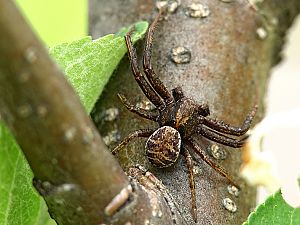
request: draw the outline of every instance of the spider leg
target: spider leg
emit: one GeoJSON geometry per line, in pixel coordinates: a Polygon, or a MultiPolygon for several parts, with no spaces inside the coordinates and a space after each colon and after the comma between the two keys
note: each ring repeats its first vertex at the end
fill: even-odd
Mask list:
{"type": "Polygon", "coordinates": [[[174,100],[172,96],[168,90],[155,73],[153,69],[152,68],[151,62],[152,48],[153,37],[155,28],[159,20],[161,13],[162,12],[160,12],[150,26],[147,35],[143,59],[143,65],[144,71],[150,83],[157,93],[165,100],[166,104],[173,102],[174,100]]]}
{"type": "Polygon", "coordinates": [[[226,170],[211,160],[201,148],[192,140],[187,140],[186,143],[193,149],[194,149],[197,154],[210,166],[217,172],[222,176],[226,178],[231,184],[238,188],[240,187],[233,181],[233,180],[226,170]]]}
{"type": "Polygon", "coordinates": [[[155,91],[141,73],[138,66],[136,51],[132,44],[131,39],[131,32],[130,32],[125,35],[125,39],[128,51],[129,58],[131,66],[132,71],[134,75],[134,77],[136,81],[148,99],[157,107],[161,106],[165,104],[158,94],[155,91]]]}
{"type": "Polygon", "coordinates": [[[118,94],[118,96],[121,101],[129,111],[133,112],[142,117],[150,120],[155,121],[157,122],[157,118],[159,114],[158,110],[156,108],[153,110],[148,110],[137,107],[133,105],[128,101],[124,95],[120,94],[118,94]]]}
{"type": "Polygon", "coordinates": [[[204,137],[215,142],[228,146],[235,148],[239,148],[243,146],[248,136],[246,136],[243,138],[239,140],[231,138],[216,132],[208,128],[204,127],[200,125],[200,126],[197,127],[196,133],[198,133],[202,135],[204,137]]]}
{"type": "Polygon", "coordinates": [[[251,111],[249,113],[243,123],[241,127],[235,127],[228,124],[227,124],[221,120],[212,119],[208,118],[204,118],[203,124],[212,129],[220,132],[236,136],[240,136],[246,133],[249,129],[252,121],[256,113],[258,107],[256,104],[251,111]]]}
{"type": "Polygon", "coordinates": [[[196,198],[195,185],[193,169],[193,161],[191,156],[188,150],[184,146],[183,148],[183,156],[184,156],[188,171],[189,180],[189,184],[191,192],[192,202],[192,216],[195,222],[196,224],[197,222],[197,211],[196,198]]]}
{"type": "Polygon", "coordinates": [[[138,130],[131,133],[125,138],[124,138],[122,142],[115,147],[111,152],[111,153],[115,155],[115,154],[123,148],[131,141],[135,138],[140,137],[148,137],[156,130],[154,129],[140,129],[142,130],[138,130]]]}

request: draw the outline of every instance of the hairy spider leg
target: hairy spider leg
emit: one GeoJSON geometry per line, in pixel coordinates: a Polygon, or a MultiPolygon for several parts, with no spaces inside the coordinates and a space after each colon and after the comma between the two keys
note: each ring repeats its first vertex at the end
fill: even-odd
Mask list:
{"type": "Polygon", "coordinates": [[[159,112],[157,108],[156,108],[152,110],[147,110],[136,106],[130,103],[127,98],[123,95],[122,94],[118,94],[118,96],[121,101],[125,106],[128,110],[144,118],[157,122],[157,119],[159,115],[159,112]]]}
{"type": "Polygon", "coordinates": [[[114,155],[128,144],[129,142],[138,137],[148,137],[157,129],[140,129],[142,130],[138,130],[131,133],[125,138],[124,138],[122,142],[115,147],[112,151],[112,155],[113,153],[114,155]]]}
{"type": "Polygon", "coordinates": [[[148,82],[140,71],[138,65],[136,51],[132,44],[131,39],[130,32],[125,35],[125,39],[128,51],[129,58],[131,66],[132,71],[135,79],[145,95],[156,107],[159,107],[166,104],[164,102],[153,88],[148,82]]]}
{"type": "Polygon", "coordinates": [[[259,105],[255,105],[251,111],[249,113],[243,123],[241,127],[235,127],[228,124],[227,124],[221,120],[214,119],[208,118],[204,118],[203,124],[208,127],[213,129],[214,130],[224,133],[236,136],[241,136],[246,133],[249,129],[252,121],[256,113],[258,106],[259,105]]]}
{"type": "Polygon", "coordinates": [[[193,149],[203,160],[217,172],[222,176],[226,178],[231,184],[238,188],[240,187],[233,181],[233,180],[226,170],[211,160],[206,154],[193,140],[190,139],[186,141],[187,145],[193,149]]]}
{"type": "Polygon", "coordinates": [[[196,133],[197,133],[208,139],[221,144],[235,148],[239,148],[242,147],[245,143],[246,139],[249,137],[247,136],[239,140],[228,137],[208,128],[202,126],[204,125],[201,124],[200,123],[196,129],[196,133]]]}
{"type": "Polygon", "coordinates": [[[152,68],[151,61],[152,49],[152,45],[155,28],[159,20],[162,13],[162,11],[160,11],[160,12],[150,26],[148,30],[145,47],[144,49],[143,62],[144,73],[145,73],[147,78],[154,89],[164,100],[166,104],[168,104],[172,102],[174,102],[174,100],[172,96],[166,87],[159,78],[156,74],[152,68]]]}
{"type": "Polygon", "coordinates": [[[193,167],[193,161],[191,156],[188,150],[185,146],[183,146],[182,151],[183,156],[184,156],[188,171],[189,181],[189,185],[191,190],[192,206],[192,216],[195,222],[197,223],[197,213],[196,196],[195,185],[193,167]]]}

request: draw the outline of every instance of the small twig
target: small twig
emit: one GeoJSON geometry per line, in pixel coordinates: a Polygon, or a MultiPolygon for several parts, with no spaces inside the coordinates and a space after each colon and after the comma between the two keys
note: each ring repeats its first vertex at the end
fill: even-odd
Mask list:
{"type": "MultiPolygon", "coordinates": [[[[34,174],[34,185],[47,202],[51,216],[60,224],[96,224],[107,223],[122,224],[138,215],[140,219],[151,218],[150,200],[145,190],[137,185],[134,196],[129,191],[120,204],[112,204],[130,183],[118,163],[107,149],[93,124],[80,103],[79,99],[56,64],[50,58],[47,51],[34,34],[12,1],[0,0],[0,111],[3,119],[13,133],[24,153],[34,174]],[[124,205],[132,211],[119,212],[117,223],[112,215],[124,205]],[[134,214],[139,209],[145,209],[144,215],[134,214]],[[132,199],[132,204],[126,204],[127,198],[132,199]]],[[[161,201],[159,195],[151,197],[161,201]]],[[[165,207],[163,202],[160,207],[165,207]]]]}

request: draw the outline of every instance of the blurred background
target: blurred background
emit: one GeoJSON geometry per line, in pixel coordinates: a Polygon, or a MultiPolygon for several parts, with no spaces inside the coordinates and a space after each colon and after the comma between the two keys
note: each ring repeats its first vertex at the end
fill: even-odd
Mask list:
{"type": "MultiPolygon", "coordinates": [[[[300,192],[298,186],[297,180],[300,176],[300,165],[299,161],[300,155],[300,149],[296,139],[300,137],[300,52],[300,18],[299,18],[290,31],[288,36],[284,51],[284,58],[282,62],[273,69],[268,92],[266,99],[267,109],[267,116],[286,111],[298,109],[295,119],[288,115],[282,117],[280,122],[290,121],[293,126],[275,128],[266,134],[263,144],[263,149],[273,152],[277,165],[277,170],[283,189],[283,193],[286,200],[291,204],[295,206],[300,206],[300,192]]],[[[15,0],[43,41],[50,47],[56,44],[73,40],[88,34],[88,9],[86,0],[63,0],[65,1],[53,0],[36,1],[30,0],[15,0]]],[[[258,200],[260,203],[269,194],[264,189],[260,188],[258,200]]]]}
{"type": "MultiPolygon", "coordinates": [[[[263,149],[273,152],[277,165],[277,170],[283,189],[283,194],[288,203],[294,206],[300,206],[300,194],[297,180],[300,176],[300,149],[298,141],[300,138],[300,58],[300,18],[299,15],[292,28],[287,36],[286,43],[283,54],[284,57],[282,62],[273,69],[269,85],[268,95],[266,99],[267,109],[267,116],[272,115],[286,111],[297,111],[294,115],[297,117],[292,117],[288,114],[281,119],[283,121],[275,121],[279,124],[284,122],[293,125],[286,127],[282,126],[273,129],[264,137],[263,149]]],[[[260,189],[259,197],[259,201],[261,201],[265,198],[266,194],[264,190],[260,189]]]]}
{"type": "Polygon", "coordinates": [[[59,43],[75,40],[83,36],[87,35],[88,31],[88,6],[87,8],[88,0],[62,0],[64,1],[56,0],[45,0],[41,1],[37,0],[16,0],[17,5],[21,8],[26,17],[40,37],[49,47],[59,43]]]}

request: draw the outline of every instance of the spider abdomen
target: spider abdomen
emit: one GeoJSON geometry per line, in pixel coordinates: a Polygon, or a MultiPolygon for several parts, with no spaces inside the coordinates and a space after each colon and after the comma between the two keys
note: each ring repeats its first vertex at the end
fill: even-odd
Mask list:
{"type": "Polygon", "coordinates": [[[168,167],[175,163],[180,153],[181,139],[180,133],[175,129],[169,126],[163,126],[155,131],[148,139],[145,146],[146,150],[146,154],[150,162],[157,167],[161,168],[164,167],[168,167]]]}

